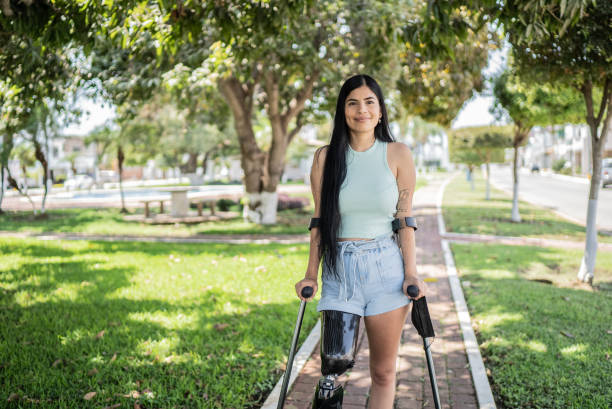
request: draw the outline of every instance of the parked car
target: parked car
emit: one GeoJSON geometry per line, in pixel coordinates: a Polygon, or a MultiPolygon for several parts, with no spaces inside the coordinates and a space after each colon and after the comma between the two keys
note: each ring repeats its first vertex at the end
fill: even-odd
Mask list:
{"type": "Polygon", "coordinates": [[[540,172],[540,168],[539,165],[535,164],[533,164],[531,168],[531,173],[538,173],[540,172]]]}
{"type": "Polygon", "coordinates": [[[67,179],[64,183],[64,187],[68,190],[87,189],[91,189],[94,184],[94,179],[90,176],[86,174],[77,174],[72,177],[67,179]]]}
{"type": "Polygon", "coordinates": [[[612,184],[612,158],[606,158],[602,160],[602,187],[605,187],[612,184]]]}

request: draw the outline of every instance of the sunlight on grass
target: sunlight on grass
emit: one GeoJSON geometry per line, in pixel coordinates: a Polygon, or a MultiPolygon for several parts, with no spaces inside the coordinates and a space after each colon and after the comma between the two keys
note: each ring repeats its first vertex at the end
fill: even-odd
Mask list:
{"type": "Polygon", "coordinates": [[[543,343],[538,341],[532,340],[529,341],[523,344],[525,347],[535,352],[547,352],[548,350],[547,346],[543,343]]]}
{"type": "MultiPolygon", "coordinates": [[[[124,395],[132,390],[151,392],[141,403],[147,407],[195,407],[205,393],[208,407],[238,408],[259,405],[281,376],[299,303],[293,289],[294,283],[303,276],[308,254],[308,245],[246,245],[39,241],[32,239],[1,239],[0,245],[0,310],[2,347],[0,353],[4,382],[0,398],[5,400],[13,392],[37,398],[47,396],[58,390],[71,401],[90,391],[98,392],[92,406],[105,407],[113,403],[116,395],[124,395]]],[[[304,340],[318,317],[314,303],[307,308],[300,340],[304,340]]]]}
{"type": "Polygon", "coordinates": [[[612,282],[612,252],[599,252],[595,272],[594,287],[576,282],[576,274],[581,255],[581,250],[487,244],[453,244],[452,249],[461,282],[470,281],[470,285],[463,288],[483,358],[489,371],[492,388],[497,401],[502,407],[555,409],[562,408],[601,409],[612,400],[612,391],[608,387],[612,382],[612,362],[607,358],[610,353],[610,317],[612,313],[612,299],[609,287],[603,284],[612,282]]]}
{"type": "Polygon", "coordinates": [[[495,325],[503,324],[509,322],[516,321],[520,321],[524,319],[524,315],[519,313],[507,313],[498,312],[497,314],[494,310],[490,311],[482,325],[483,328],[497,326],[495,325]]]}
{"type": "Polygon", "coordinates": [[[187,314],[183,313],[174,314],[158,311],[154,312],[149,312],[129,314],[128,319],[135,322],[141,322],[145,324],[151,323],[164,328],[172,330],[179,329],[195,329],[195,327],[198,323],[198,313],[187,314]]]}
{"type": "Polygon", "coordinates": [[[575,344],[570,346],[562,348],[560,352],[565,358],[580,359],[584,360],[587,359],[586,351],[587,347],[585,344],[575,344]]]}

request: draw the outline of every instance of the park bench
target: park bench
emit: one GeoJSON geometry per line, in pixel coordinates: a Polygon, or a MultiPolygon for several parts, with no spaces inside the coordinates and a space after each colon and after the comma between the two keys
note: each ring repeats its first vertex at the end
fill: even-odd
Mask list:
{"type": "Polygon", "coordinates": [[[215,215],[216,209],[216,202],[222,199],[228,199],[236,201],[240,199],[241,195],[229,195],[226,194],[222,195],[212,197],[210,196],[204,197],[194,197],[190,199],[190,203],[196,203],[197,208],[198,216],[202,216],[203,208],[205,204],[209,205],[211,211],[211,215],[215,215]]]}
{"type": "Polygon", "coordinates": [[[154,199],[144,199],[139,201],[144,204],[144,217],[149,219],[150,215],[149,203],[154,202],[159,202],[160,212],[160,213],[164,213],[164,199],[161,199],[158,198],[154,199]]]}

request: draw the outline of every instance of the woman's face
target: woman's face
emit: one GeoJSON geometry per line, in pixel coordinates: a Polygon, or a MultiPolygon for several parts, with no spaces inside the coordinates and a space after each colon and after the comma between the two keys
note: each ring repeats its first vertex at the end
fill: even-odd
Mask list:
{"type": "Polygon", "coordinates": [[[364,85],[353,90],[348,96],[345,101],[345,115],[346,121],[351,133],[372,133],[382,115],[379,102],[375,93],[368,86],[364,85]]]}

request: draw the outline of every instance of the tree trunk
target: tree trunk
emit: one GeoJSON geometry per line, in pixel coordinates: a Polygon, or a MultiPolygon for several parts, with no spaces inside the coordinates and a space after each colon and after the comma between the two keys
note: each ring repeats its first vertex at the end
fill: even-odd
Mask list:
{"type": "Polygon", "coordinates": [[[486,174],[487,172],[486,179],[486,195],[485,199],[488,200],[490,200],[490,164],[489,160],[487,160],[486,165],[486,174]]]}
{"type": "Polygon", "coordinates": [[[519,177],[518,170],[519,150],[519,146],[516,142],[514,145],[513,172],[513,202],[512,207],[511,220],[518,223],[521,222],[521,219],[519,211],[518,196],[519,177]]]}
{"type": "Polygon", "coordinates": [[[125,158],[123,150],[121,145],[118,145],[117,150],[118,169],[119,185],[121,200],[122,209],[121,207],[121,213],[127,213],[127,210],[125,204],[125,200],[123,188],[122,183],[122,177],[123,163],[125,158]]]}
{"type": "Polygon", "coordinates": [[[2,209],[2,205],[5,189],[5,168],[3,163],[0,163],[0,215],[4,213],[2,209]]]}
{"type": "Polygon", "coordinates": [[[241,153],[241,164],[244,174],[245,193],[248,201],[245,205],[243,214],[245,219],[256,223],[261,223],[261,202],[256,194],[261,193],[265,158],[265,153],[261,151],[256,142],[251,120],[252,110],[252,94],[257,83],[245,87],[234,76],[220,80],[219,85],[220,90],[233,113],[235,129],[237,134],[241,153]]]}
{"type": "Polygon", "coordinates": [[[314,73],[306,79],[303,87],[289,103],[285,112],[281,113],[279,108],[280,102],[280,91],[277,79],[272,72],[266,72],[265,77],[265,89],[268,101],[267,112],[272,128],[272,141],[269,152],[264,152],[257,146],[251,120],[254,88],[258,86],[259,73],[255,75],[255,82],[246,86],[233,76],[220,81],[219,86],[234,116],[234,122],[241,150],[241,163],[244,173],[245,193],[248,201],[243,210],[244,219],[260,224],[276,224],[277,187],[284,167],[284,161],[288,145],[301,127],[300,121],[296,119],[296,128],[288,132],[288,126],[291,120],[303,111],[306,100],[311,97],[313,86],[318,74],[314,73]]]}
{"type": "Polygon", "coordinates": [[[606,78],[604,88],[600,109],[597,118],[594,115],[592,99],[592,84],[589,80],[583,85],[582,90],[585,99],[587,111],[587,123],[590,129],[592,150],[592,175],[590,183],[589,198],[587,212],[585,250],[577,277],[583,282],[593,283],[597,251],[597,232],[596,221],[598,194],[601,187],[601,172],[602,152],[609,134],[612,128],[612,107],[612,82],[610,78],[606,78]],[[607,113],[600,136],[598,130],[600,122],[607,109],[607,113]]]}
{"type": "Polygon", "coordinates": [[[42,200],[41,205],[41,214],[45,214],[45,209],[46,199],[48,192],[48,183],[49,179],[48,164],[47,159],[44,153],[41,144],[35,139],[37,137],[31,138],[35,148],[35,155],[36,159],[40,162],[43,168],[43,179],[44,191],[42,200]]]}
{"type": "Polygon", "coordinates": [[[7,178],[9,185],[9,187],[11,187],[15,188],[18,192],[18,193],[27,198],[31,205],[33,210],[33,214],[36,215],[37,211],[35,205],[33,201],[27,192],[28,191],[23,191],[20,187],[18,183],[12,176],[9,168],[7,166],[7,178]]]}
{"type": "Polygon", "coordinates": [[[201,164],[202,170],[203,179],[205,180],[207,171],[207,165],[210,157],[215,148],[213,148],[205,152],[204,157],[201,164]]]}
{"type": "Polygon", "coordinates": [[[191,152],[189,154],[185,173],[195,173],[197,168],[197,160],[199,153],[195,153],[191,152]]]}
{"type": "Polygon", "coordinates": [[[3,201],[4,195],[6,189],[5,178],[5,169],[8,170],[8,162],[13,146],[13,137],[11,132],[7,131],[2,135],[2,142],[0,152],[0,182],[1,186],[0,191],[0,214],[4,213],[1,207],[3,201]]]}

